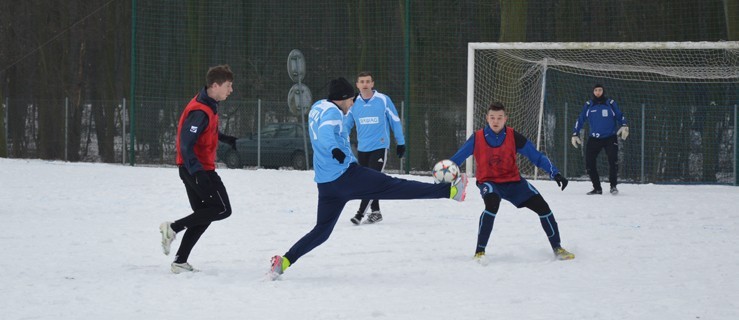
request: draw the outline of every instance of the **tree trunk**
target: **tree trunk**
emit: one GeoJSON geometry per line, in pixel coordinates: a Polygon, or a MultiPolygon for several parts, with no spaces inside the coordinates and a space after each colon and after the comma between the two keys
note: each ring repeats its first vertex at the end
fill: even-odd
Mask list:
{"type": "Polygon", "coordinates": [[[727,41],[739,41],[739,0],[723,0],[726,19],[727,41]]]}
{"type": "MultiPolygon", "coordinates": [[[[97,48],[96,52],[97,60],[103,62],[98,65],[98,72],[95,72],[93,77],[99,78],[95,82],[97,85],[98,96],[103,99],[97,105],[93,105],[91,111],[95,120],[95,127],[99,154],[101,161],[109,163],[115,162],[115,151],[114,147],[116,102],[116,88],[114,79],[116,74],[116,39],[113,28],[106,28],[100,24],[96,30],[108,30],[103,35],[102,40],[96,44],[97,48]]],[[[105,23],[116,25],[116,6],[109,6],[106,11],[105,23]]]]}
{"type": "Polygon", "coordinates": [[[556,7],[555,16],[555,36],[557,42],[570,42],[579,41],[580,37],[579,35],[581,28],[580,22],[583,20],[582,14],[583,14],[581,6],[579,5],[580,1],[578,0],[561,0],[556,7]]]}
{"type": "Polygon", "coordinates": [[[501,29],[499,42],[521,42],[526,41],[526,31],[528,7],[528,0],[500,0],[501,6],[501,29]]]}
{"type": "Polygon", "coordinates": [[[44,41],[53,37],[57,31],[62,29],[66,14],[65,7],[61,6],[45,11],[41,11],[37,17],[39,25],[46,25],[50,28],[39,29],[36,34],[37,45],[39,49],[37,57],[37,70],[36,77],[39,89],[33,99],[38,111],[38,134],[37,155],[43,159],[64,159],[64,149],[63,128],[65,116],[64,111],[63,98],[58,98],[63,95],[61,74],[62,56],[58,53],[63,51],[63,46],[59,40],[48,43],[44,41]]]}

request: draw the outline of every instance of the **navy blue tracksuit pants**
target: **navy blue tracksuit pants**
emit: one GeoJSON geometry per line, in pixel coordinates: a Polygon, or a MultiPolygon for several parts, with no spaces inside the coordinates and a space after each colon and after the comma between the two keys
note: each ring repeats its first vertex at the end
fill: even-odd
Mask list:
{"type": "Polygon", "coordinates": [[[290,248],[284,256],[293,264],[302,256],[321,244],[328,239],[345,205],[349,200],[360,199],[422,199],[449,198],[451,184],[435,184],[412,181],[391,177],[385,174],[366,167],[352,164],[342,176],[332,182],[318,183],[318,198],[317,219],[315,227],[290,248]]]}

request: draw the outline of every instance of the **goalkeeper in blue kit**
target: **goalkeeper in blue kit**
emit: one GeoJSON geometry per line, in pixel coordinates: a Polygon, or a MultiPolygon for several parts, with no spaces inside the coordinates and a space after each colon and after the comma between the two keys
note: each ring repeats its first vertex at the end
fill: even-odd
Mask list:
{"type": "Polygon", "coordinates": [[[629,134],[629,129],[625,117],[614,100],[606,97],[603,85],[597,83],[593,88],[592,98],[585,103],[574,127],[571,143],[576,148],[583,143],[579,135],[587,120],[590,131],[586,145],[586,170],[594,188],[586,195],[598,195],[602,193],[600,178],[597,168],[597,157],[601,150],[605,150],[608,159],[610,192],[613,195],[617,195],[618,173],[619,166],[618,159],[619,142],[618,137],[625,141],[629,134]]]}
{"type": "Polygon", "coordinates": [[[277,279],[287,268],[296,263],[298,259],[326,241],[332,232],[345,205],[349,200],[358,199],[420,199],[449,198],[459,201],[464,201],[467,178],[463,173],[454,183],[435,184],[412,181],[391,177],[383,173],[358,165],[351,151],[348,134],[343,125],[344,116],[352,106],[355,95],[352,85],[344,78],[330,80],[328,97],[313,104],[309,114],[309,133],[314,153],[313,159],[315,175],[314,179],[318,188],[318,200],[316,225],[290,248],[284,255],[272,257],[269,275],[272,280],[277,279]]]}
{"type": "MultiPolygon", "coordinates": [[[[403,134],[402,125],[396,108],[389,96],[374,90],[374,78],[370,72],[365,71],[358,73],[356,85],[360,92],[357,96],[351,109],[347,113],[343,123],[348,134],[356,126],[358,145],[358,161],[360,165],[379,171],[383,171],[387,160],[387,150],[390,145],[390,129],[391,127],[397,144],[396,151],[398,158],[403,158],[405,151],[405,140],[403,134]]],[[[371,211],[367,218],[367,223],[381,222],[382,218],[378,199],[363,199],[355,216],[350,219],[352,223],[359,226],[369,206],[371,211]]]]}
{"type": "Polygon", "coordinates": [[[533,211],[539,216],[541,225],[547,237],[556,258],[562,260],[574,259],[574,255],[561,247],[558,225],[551,209],[537,189],[521,176],[517,164],[517,154],[522,154],[532,163],[547,172],[563,191],[569,182],[545,155],[538,151],[528,139],[510,127],[506,126],[507,117],[503,103],[495,102],[489,106],[485,117],[487,124],[483,129],[477,130],[455,154],[451,160],[459,165],[471,155],[475,158],[477,186],[480,190],[485,207],[479,219],[477,244],[475,251],[475,258],[482,262],[485,256],[486,249],[502,198],[519,208],[527,208],[533,211]]]}

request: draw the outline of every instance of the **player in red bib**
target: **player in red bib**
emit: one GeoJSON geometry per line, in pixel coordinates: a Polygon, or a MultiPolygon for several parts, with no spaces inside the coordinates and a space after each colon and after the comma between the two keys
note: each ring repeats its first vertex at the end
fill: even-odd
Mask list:
{"type": "Polygon", "coordinates": [[[179,169],[179,175],[185,187],[193,212],[181,219],[171,222],[165,222],[160,225],[160,231],[162,235],[162,247],[165,255],[169,255],[171,243],[176,239],[176,233],[185,231],[171,268],[172,273],[191,272],[197,271],[188,262],[189,255],[201,236],[212,222],[224,219],[231,215],[231,206],[226,189],[216,171],[215,159],[219,140],[236,149],[236,138],[219,132],[218,105],[233,92],[233,74],[228,65],[219,65],[209,69],[206,76],[206,85],[186,106],[179,120],[176,139],[176,163],[179,169]]]}
{"type": "Polygon", "coordinates": [[[538,167],[549,173],[550,177],[555,180],[563,191],[567,185],[568,181],[545,155],[538,151],[528,139],[513,129],[505,126],[507,119],[504,106],[500,102],[495,102],[490,105],[486,114],[487,126],[475,132],[456,153],[451,160],[458,164],[462,164],[470,155],[474,156],[476,167],[476,178],[478,187],[486,207],[480,217],[475,258],[480,260],[484,258],[486,247],[492,231],[494,222],[502,199],[507,200],[519,208],[525,207],[530,209],[539,215],[542,227],[547,236],[556,258],[562,260],[574,259],[574,255],[561,247],[558,226],[554,216],[548,204],[535,187],[520,175],[516,161],[517,153],[522,154],[538,167]]]}

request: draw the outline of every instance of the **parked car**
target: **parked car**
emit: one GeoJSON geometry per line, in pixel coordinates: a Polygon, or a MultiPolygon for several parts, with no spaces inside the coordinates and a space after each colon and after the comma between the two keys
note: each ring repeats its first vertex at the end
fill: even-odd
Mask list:
{"type": "Polygon", "coordinates": [[[306,123],[305,138],[305,144],[303,136],[301,123],[274,123],[263,126],[260,136],[255,134],[248,137],[238,138],[236,142],[236,151],[229,145],[220,142],[217,152],[219,161],[224,162],[228,168],[241,168],[247,166],[258,166],[269,168],[291,167],[300,170],[304,170],[308,168],[304,150],[307,143],[308,158],[312,160],[312,149],[306,123]],[[261,153],[259,164],[256,156],[261,153]]]}

